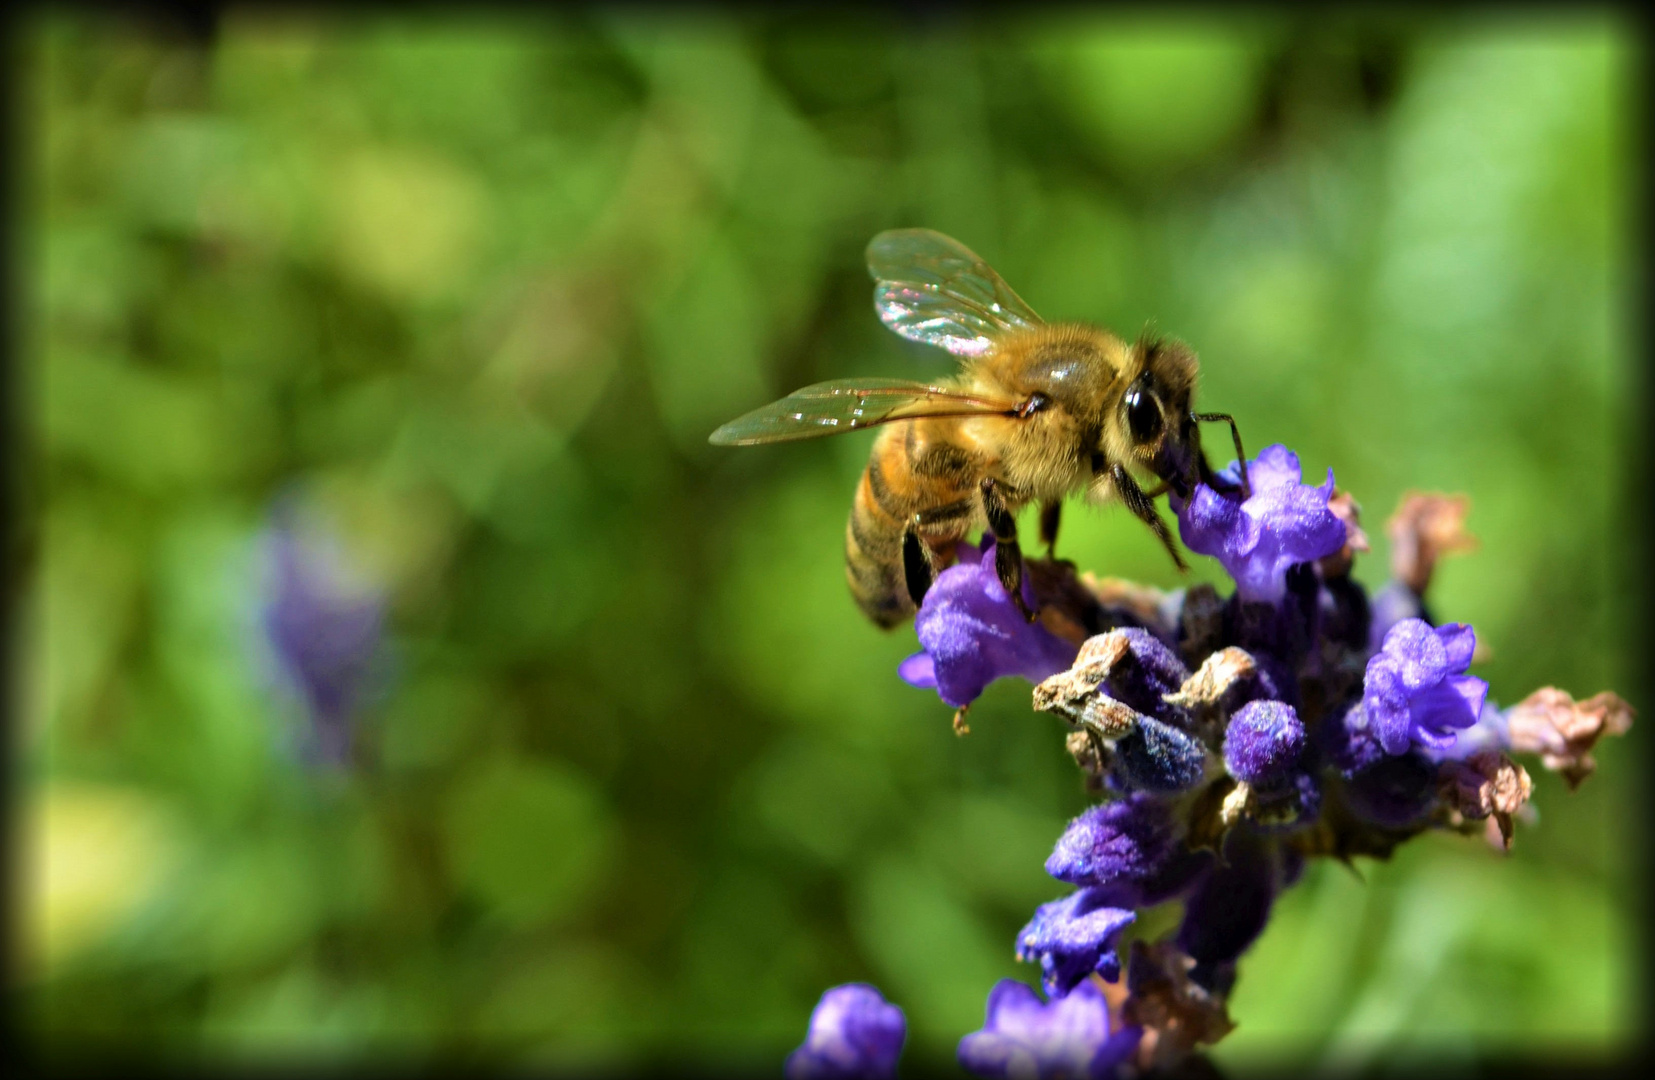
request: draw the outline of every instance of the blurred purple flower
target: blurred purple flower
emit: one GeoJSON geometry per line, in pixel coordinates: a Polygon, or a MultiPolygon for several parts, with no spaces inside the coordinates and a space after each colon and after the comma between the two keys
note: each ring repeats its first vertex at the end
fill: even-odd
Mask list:
{"type": "Polygon", "coordinates": [[[826,990],[813,1011],[805,1042],[788,1056],[785,1067],[786,1080],[880,1080],[894,1076],[907,1031],[903,1011],[885,1000],[876,988],[866,983],[850,983],[826,990]]]}
{"type": "Polygon", "coordinates": [[[1121,932],[1136,919],[1134,911],[1118,906],[1114,889],[1088,888],[1038,907],[1033,918],[1018,934],[1016,952],[1019,960],[1041,963],[1045,993],[1055,999],[1069,992],[1088,975],[1095,972],[1113,983],[1120,975],[1120,962],[1114,947],[1121,932]]]}
{"type": "Polygon", "coordinates": [[[1004,978],[989,993],[984,1029],[965,1036],[958,1046],[958,1060],[965,1069],[978,1076],[1036,1080],[1050,1078],[1101,1080],[1116,1074],[1117,1068],[1131,1057],[1141,1036],[1141,1028],[1127,1026],[1112,1032],[1106,999],[1095,981],[1088,979],[1062,998],[1045,1003],[1025,984],[1004,978]]]}
{"type": "Polygon", "coordinates": [[[1381,652],[1368,659],[1362,704],[1368,726],[1388,755],[1404,754],[1412,743],[1439,750],[1454,745],[1455,731],[1475,724],[1487,696],[1487,682],[1465,674],[1475,648],[1475,635],[1469,626],[1454,623],[1436,629],[1419,619],[1403,619],[1386,634],[1381,652]]]}
{"type": "MultiPolygon", "coordinates": [[[[913,686],[936,690],[943,701],[958,708],[968,705],[995,679],[1016,674],[1036,683],[1070,667],[1079,647],[1051,633],[1040,624],[1026,622],[1000,583],[994,567],[995,549],[991,538],[985,537],[982,548],[960,545],[960,562],[942,572],[931,585],[915,618],[916,633],[924,651],[911,656],[899,666],[899,675],[913,686]]],[[[1034,602],[1029,576],[1024,574],[1024,597],[1032,606],[1034,602]]]]}
{"type": "MultiPolygon", "coordinates": [[[[1170,504],[1177,513],[1182,540],[1192,551],[1217,557],[1236,583],[1241,599],[1274,603],[1284,596],[1287,567],[1327,556],[1343,548],[1347,532],[1345,523],[1327,506],[1335,485],[1331,467],[1325,484],[1317,488],[1302,483],[1298,457],[1279,443],[1265,448],[1246,468],[1252,495],[1243,502],[1200,483],[1188,501],[1172,496],[1170,504]]],[[[1239,483],[1240,468],[1234,463],[1219,475],[1239,483]]]]}
{"type": "Polygon", "coordinates": [[[1371,599],[1371,614],[1367,644],[1369,652],[1378,652],[1391,629],[1405,619],[1426,617],[1427,613],[1422,599],[1400,582],[1392,580],[1380,588],[1371,599]]]}
{"type": "Polygon", "coordinates": [[[260,624],[281,675],[303,701],[311,724],[308,754],[334,765],[349,761],[352,745],[351,719],[369,687],[381,651],[384,609],[383,598],[375,592],[350,583],[332,542],[301,532],[291,503],[278,504],[264,539],[268,562],[260,609],[260,624]]]}

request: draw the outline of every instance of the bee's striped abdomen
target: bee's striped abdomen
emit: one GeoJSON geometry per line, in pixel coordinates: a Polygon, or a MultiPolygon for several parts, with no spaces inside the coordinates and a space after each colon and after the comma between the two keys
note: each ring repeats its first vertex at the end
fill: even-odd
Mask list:
{"type": "MultiPolygon", "coordinates": [[[[977,467],[974,456],[945,437],[953,431],[952,424],[935,420],[899,423],[881,431],[856,491],[846,532],[847,578],[853,597],[864,613],[880,627],[894,627],[916,611],[904,576],[902,548],[904,534],[916,513],[954,504],[972,495],[977,467]]],[[[938,567],[952,563],[953,544],[968,532],[976,516],[973,511],[921,529],[921,537],[938,567]]]]}

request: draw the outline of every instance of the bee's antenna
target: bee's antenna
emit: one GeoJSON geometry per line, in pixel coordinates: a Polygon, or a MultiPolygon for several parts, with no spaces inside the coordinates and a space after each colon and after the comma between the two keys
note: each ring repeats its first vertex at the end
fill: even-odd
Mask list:
{"type": "Polygon", "coordinates": [[[1224,422],[1229,425],[1237,455],[1237,460],[1240,467],[1243,500],[1250,498],[1251,493],[1248,478],[1247,460],[1237,426],[1233,417],[1229,414],[1217,413],[1192,414],[1193,419],[1199,422],[1224,422]]]}

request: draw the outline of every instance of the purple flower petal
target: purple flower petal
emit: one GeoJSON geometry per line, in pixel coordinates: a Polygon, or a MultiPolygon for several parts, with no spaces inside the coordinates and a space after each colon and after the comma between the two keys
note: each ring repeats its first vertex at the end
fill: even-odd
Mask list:
{"type": "Polygon", "coordinates": [[[1362,707],[1370,729],[1388,755],[1403,754],[1414,744],[1440,751],[1454,745],[1454,732],[1475,724],[1487,693],[1486,681],[1463,674],[1476,645],[1471,628],[1460,623],[1434,629],[1422,620],[1413,618],[1400,621],[1386,633],[1382,651],[1370,658],[1366,669],[1362,707]]]}
{"type": "Polygon", "coordinates": [[[899,674],[912,685],[936,690],[944,702],[961,708],[977,698],[988,684],[998,678],[1016,675],[1037,683],[1068,668],[1079,648],[1022,616],[1001,585],[994,568],[993,543],[980,553],[961,545],[971,556],[942,572],[932,584],[915,619],[916,633],[925,652],[908,658],[899,668],[899,674]]]}
{"type": "Polygon", "coordinates": [[[1426,747],[1426,755],[1433,760],[1464,760],[1482,750],[1511,750],[1511,737],[1507,713],[1486,700],[1486,686],[1481,689],[1483,700],[1479,707],[1477,721],[1469,727],[1457,731],[1451,744],[1441,747],[1426,747]]]}
{"type": "Polygon", "coordinates": [[[1273,444],[1264,448],[1248,467],[1248,479],[1255,492],[1272,492],[1298,485],[1301,477],[1300,462],[1296,455],[1281,444],[1273,444]]]}
{"type": "Polygon", "coordinates": [[[806,1041],[789,1056],[784,1069],[787,1080],[846,1080],[894,1077],[906,1033],[905,1018],[900,1008],[887,1003],[875,986],[853,982],[826,990],[813,1012],[806,1041]]]}
{"type": "Polygon", "coordinates": [[[1287,567],[1329,555],[1344,546],[1347,530],[1343,521],[1327,506],[1335,485],[1331,468],[1323,486],[1301,484],[1298,458],[1278,443],[1267,448],[1247,466],[1251,495],[1244,502],[1224,495],[1205,485],[1198,485],[1188,502],[1174,498],[1172,504],[1178,514],[1180,535],[1191,550],[1218,558],[1237,584],[1238,594],[1245,600],[1276,603],[1284,596],[1287,567]]]}
{"type": "Polygon", "coordinates": [[[917,688],[934,689],[938,686],[934,661],[930,655],[924,652],[920,652],[908,657],[899,665],[898,674],[905,681],[917,688]]]}
{"type": "Polygon", "coordinates": [[[1465,671],[1470,664],[1475,650],[1475,634],[1471,627],[1465,624],[1449,624],[1435,628],[1434,632],[1445,649],[1449,671],[1465,671]]]}
{"type": "Polygon", "coordinates": [[[1030,987],[1008,978],[997,983],[989,995],[984,1028],[961,1039],[957,1056],[963,1068],[979,1076],[1037,1080],[1062,1077],[1104,1080],[1135,1051],[1142,1030],[1131,1026],[1112,1033],[1106,1000],[1097,985],[1089,979],[1062,998],[1044,1004],[1030,987]]]}
{"type": "Polygon", "coordinates": [[[1067,993],[1093,971],[1114,982],[1121,968],[1115,946],[1120,933],[1136,919],[1133,911],[1109,904],[1114,895],[1108,889],[1084,889],[1068,897],[1041,905],[1029,923],[1018,934],[1016,950],[1017,959],[1041,963],[1044,989],[1053,999],[1067,993]]]}

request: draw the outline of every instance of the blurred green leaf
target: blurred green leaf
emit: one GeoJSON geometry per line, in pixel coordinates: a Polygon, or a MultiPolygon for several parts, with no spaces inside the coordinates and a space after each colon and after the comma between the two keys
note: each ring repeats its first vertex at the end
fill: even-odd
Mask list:
{"type": "Polygon", "coordinates": [[[570,767],[551,761],[535,763],[498,758],[479,762],[460,778],[448,799],[443,825],[446,857],[465,889],[511,926],[535,925],[555,920],[577,909],[592,893],[612,846],[612,825],[591,782],[570,767]]]}

